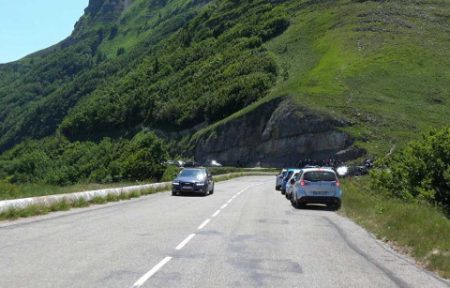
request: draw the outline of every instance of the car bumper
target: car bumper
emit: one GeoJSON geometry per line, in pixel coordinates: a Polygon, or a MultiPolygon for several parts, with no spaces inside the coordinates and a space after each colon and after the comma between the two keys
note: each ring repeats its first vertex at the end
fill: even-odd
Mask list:
{"type": "Polygon", "coordinates": [[[297,200],[299,201],[297,202],[305,204],[308,203],[328,204],[337,204],[341,202],[341,200],[339,197],[329,196],[303,196],[297,200]]]}
{"type": "Polygon", "coordinates": [[[184,189],[181,187],[172,187],[172,192],[175,193],[205,193],[205,192],[207,188],[205,187],[194,187],[191,189],[184,189]]]}

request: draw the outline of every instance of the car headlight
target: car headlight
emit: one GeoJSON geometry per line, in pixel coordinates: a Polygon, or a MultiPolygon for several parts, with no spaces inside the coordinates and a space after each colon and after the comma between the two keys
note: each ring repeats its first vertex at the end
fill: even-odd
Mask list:
{"type": "Polygon", "coordinates": [[[179,181],[174,181],[173,180],[172,185],[174,185],[176,186],[180,184],[179,181]]]}

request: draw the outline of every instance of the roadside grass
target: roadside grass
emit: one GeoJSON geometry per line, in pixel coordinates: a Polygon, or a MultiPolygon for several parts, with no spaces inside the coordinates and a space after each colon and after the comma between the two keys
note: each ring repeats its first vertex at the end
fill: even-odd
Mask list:
{"type": "MultiPolygon", "coordinates": [[[[52,212],[61,211],[67,211],[76,208],[81,208],[88,207],[92,205],[101,205],[110,202],[116,202],[128,200],[160,192],[171,190],[171,183],[159,188],[151,188],[135,191],[116,194],[109,194],[104,197],[95,197],[89,201],[81,198],[71,201],[66,199],[47,205],[43,204],[37,205],[31,205],[24,208],[10,208],[0,213],[0,221],[5,220],[14,220],[20,218],[25,218],[40,215],[45,215],[52,212]]],[[[215,176],[214,178],[215,182],[220,182],[229,180],[235,178],[247,176],[272,175],[272,172],[241,172],[215,176]]]]}
{"type": "MultiPolygon", "coordinates": [[[[82,191],[99,190],[101,189],[116,188],[139,185],[149,184],[154,183],[150,181],[132,182],[126,182],[102,184],[96,183],[80,183],[68,186],[60,186],[38,183],[17,185],[2,181],[0,181],[0,200],[6,200],[24,198],[73,193],[82,191]]],[[[268,168],[255,169],[228,167],[211,167],[209,169],[213,175],[218,178],[221,174],[234,173],[271,172],[275,172],[279,170],[268,168]]],[[[163,177],[162,182],[171,181],[179,171],[180,169],[174,166],[175,168],[167,177],[163,177]]]]}
{"type": "Polygon", "coordinates": [[[426,203],[413,203],[387,197],[370,189],[368,183],[368,177],[345,178],[342,182],[344,193],[342,213],[371,232],[379,239],[387,243],[400,252],[408,254],[413,257],[425,268],[436,272],[443,277],[450,278],[450,220],[441,210],[426,203]]]}

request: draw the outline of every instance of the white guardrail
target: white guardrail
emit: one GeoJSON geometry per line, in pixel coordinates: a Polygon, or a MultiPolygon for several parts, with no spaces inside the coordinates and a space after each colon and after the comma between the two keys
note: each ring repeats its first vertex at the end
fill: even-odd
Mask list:
{"type": "MultiPolygon", "coordinates": [[[[166,186],[172,182],[161,182],[163,183],[158,183],[139,185],[124,187],[102,189],[82,192],[70,193],[28,198],[7,200],[0,201],[0,213],[6,211],[11,208],[21,209],[29,206],[36,205],[50,206],[51,205],[62,201],[73,202],[82,199],[89,201],[97,197],[105,197],[109,195],[119,195],[136,191],[142,191],[148,189],[153,189],[158,190],[166,187],[166,186]]],[[[230,176],[246,176],[245,174],[251,175],[255,173],[247,172],[236,172],[214,176],[218,178],[230,176]]],[[[260,175],[267,175],[263,171],[260,175]]]]}
{"type": "Polygon", "coordinates": [[[126,187],[112,188],[73,193],[34,197],[19,199],[8,200],[0,201],[0,213],[9,209],[14,208],[19,209],[34,205],[40,205],[49,206],[55,203],[63,201],[74,202],[80,199],[85,199],[83,200],[89,201],[97,197],[105,197],[109,195],[120,195],[124,193],[128,193],[136,191],[140,191],[148,189],[162,189],[172,182],[162,182],[164,183],[159,183],[140,185],[130,186],[126,187]]]}

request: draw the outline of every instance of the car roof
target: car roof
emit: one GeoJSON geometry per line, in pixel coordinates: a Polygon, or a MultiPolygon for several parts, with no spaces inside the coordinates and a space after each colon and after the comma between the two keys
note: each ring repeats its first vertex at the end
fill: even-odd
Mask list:
{"type": "Polygon", "coordinates": [[[181,170],[206,170],[206,168],[204,167],[186,167],[181,170]]]}
{"type": "Polygon", "coordinates": [[[331,168],[325,167],[321,167],[319,168],[306,168],[302,169],[306,174],[306,172],[317,171],[323,171],[335,173],[335,171],[331,168]]]}

